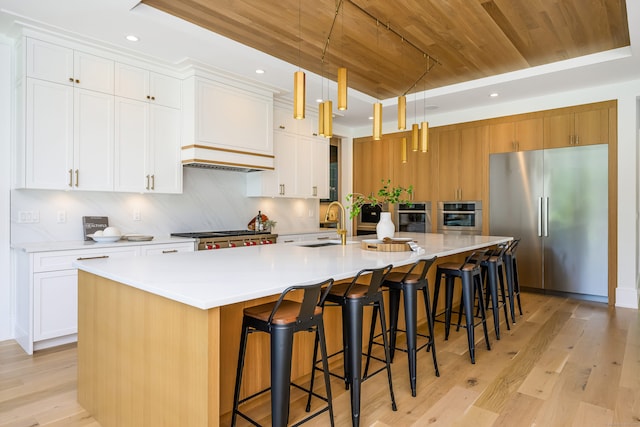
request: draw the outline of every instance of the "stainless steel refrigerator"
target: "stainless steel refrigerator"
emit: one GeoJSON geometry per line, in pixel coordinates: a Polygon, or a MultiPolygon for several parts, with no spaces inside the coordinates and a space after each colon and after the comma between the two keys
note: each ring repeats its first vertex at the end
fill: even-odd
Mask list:
{"type": "Polygon", "coordinates": [[[521,238],[517,254],[520,286],[574,294],[598,301],[607,301],[608,257],[608,145],[592,145],[588,146],[494,154],[490,155],[490,235],[507,235],[521,238]]]}

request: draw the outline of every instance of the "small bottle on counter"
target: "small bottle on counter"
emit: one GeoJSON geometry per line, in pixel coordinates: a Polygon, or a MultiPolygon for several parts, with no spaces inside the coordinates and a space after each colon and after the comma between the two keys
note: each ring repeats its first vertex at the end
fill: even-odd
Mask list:
{"type": "Polygon", "coordinates": [[[263,229],[263,225],[261,217],[261,211],[259,211],[257,216],[256,217],[254,227],[255,231],[262,231],[263,229]]]}

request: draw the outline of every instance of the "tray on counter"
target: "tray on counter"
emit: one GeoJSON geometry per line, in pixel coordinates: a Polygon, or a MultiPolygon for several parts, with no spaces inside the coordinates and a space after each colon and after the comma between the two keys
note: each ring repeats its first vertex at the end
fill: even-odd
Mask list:
{"type": "Polygon", "coordinates": [[[398,238],[394,239],[387,239],[383,240],[375,239],[366,239],[361,241],[361,248],[365,250],[375,251],[392,252],[410,251],[412,250],[409,244],[409,242],[413,240],[409,238],[403,239],[398,238]]]}

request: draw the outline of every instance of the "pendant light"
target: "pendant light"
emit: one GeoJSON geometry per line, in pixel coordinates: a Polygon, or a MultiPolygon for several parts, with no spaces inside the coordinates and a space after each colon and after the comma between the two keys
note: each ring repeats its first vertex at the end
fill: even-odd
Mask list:
{"type": "Polygon", "coordinates": [[[406,137],[402,137],[401,142],[401,162],[404,163],[402,164],[407,163],[407,139],[406,137]]]}
{"type": "Polygon", "coordinates": [[[324,124],[324,106],[325,106],[324,102],[319,102],[318,105],[319,109],[318,116],[318,133],[321,137],[325,135],[324,124]]]}
{"type": "Polygon", "coordinates": [[[330,138],[333,136],[332,131],[332,100],[328,100],[324,102],[323,112],[324,120],[323,118],[324,126],[324,135],[326,138],[330,138]]]}
{"type": "Polygon", "coordinates": [[[374,111],[373,112],[373,140],[380,140],[382,135],[382,103],[376,102],[373,106],[374,111]]]}
{"type": "Polygon", "coordinates": [[[398,97],[398,130],[405,130],[406,128],[406,96],[402,95],[398,97]]]}
{"type": "Polygon", "coordinates": [[[337,106],[338,110],[347,110],[347,68],[343,67],[339,67],[337,73],[337,81],[338,85],[337,98],[337,106]]]}
{"type": "Polygon", "coordinates": [[[411,136],[412,140],[412,151],[416,152],[418,151],[419,141],[419,125],[415,122],[412,126],[412,132],[411,136]]]}
{"type": "Polygon", "coordinates": [[[421,123],[420,136],[420,140],[421,152],[424,153],[428,152],[428,139],[429,127],[428,122],[424,121],[421,123]]]}
{"type": "Polygon", "coordinates": [[[305,119],[305,73],[301,71],[296,71],[294,74],[294,119],[305,119]]]}
{"type": "MultiPolygon", "coordinates": [[[[305,87],[305,73],[299,70],[294,73],[294,100],[293,115],[294,119],[300,120],[305,118],[305,104],[306,100],[305,87]]],[[[299,32],[298,36],[299,42],[298,62],[300,65],[300,44],[302,39],[301,36],[301,1],[299,1],[299,32]]]]}

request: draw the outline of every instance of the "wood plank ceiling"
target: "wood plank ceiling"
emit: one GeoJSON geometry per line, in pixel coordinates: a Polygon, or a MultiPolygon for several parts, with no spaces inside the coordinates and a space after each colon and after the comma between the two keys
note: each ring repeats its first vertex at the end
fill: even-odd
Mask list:
{"type": "Polygon", "coordinates": [[[337,67],[344,66],[349,70],[349,86],[378,99],[384,99],[527,68],[630,45],[625,0],[319,0],[142,0],[144,3],[322,76],[335,80],[337,67]],[[321,58],[331,30],[331,38],[322,62],[321,58]],[[435,59],[437,64],[431,59],[425,59],[424,53],[435,59]],[[424,78],[420,79],[427,69],[431,69],[424,78]]]}

